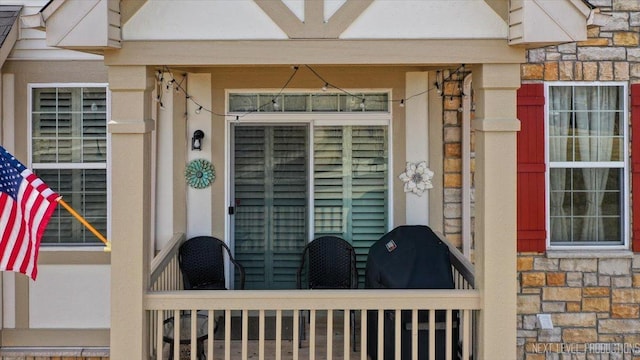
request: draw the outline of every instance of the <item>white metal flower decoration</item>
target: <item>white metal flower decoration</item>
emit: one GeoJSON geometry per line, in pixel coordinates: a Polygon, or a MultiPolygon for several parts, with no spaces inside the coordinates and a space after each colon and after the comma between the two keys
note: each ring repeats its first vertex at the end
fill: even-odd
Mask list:
{"type": "Polygon", "coordinates": [[[405,193],[412,192],[420,197],[425,190],[433,188],[431,180],[433,179],[434,172],[427,167],[426,161],[422,161],[418,163],[407,162],[406,169],[399,177],[404,183],[404,189],[405,193]]]}

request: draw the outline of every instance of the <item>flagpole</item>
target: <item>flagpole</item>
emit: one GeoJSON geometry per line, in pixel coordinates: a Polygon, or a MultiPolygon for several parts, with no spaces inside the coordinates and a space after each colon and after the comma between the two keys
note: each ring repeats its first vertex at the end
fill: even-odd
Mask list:
{"type": "Polygon", "coordinates": [[[111,242],[107,240],[104,236],[89,223],[79,214],[72,208],[60,197],[56,201],[61,205],[72,215],[86,227],[90,231],[105,244],[104,252],[111,252],[111,242]]]}

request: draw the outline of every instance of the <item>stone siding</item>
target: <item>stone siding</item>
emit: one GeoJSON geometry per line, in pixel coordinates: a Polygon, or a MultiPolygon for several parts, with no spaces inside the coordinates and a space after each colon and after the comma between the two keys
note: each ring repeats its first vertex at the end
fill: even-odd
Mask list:
{"type": "MultiPolygon", "coordinates": [[[[443,126],[444,156],[443,165],[444,177],[443,181],[444,185],[443,193],[444,203],[443,215],[444,222],[443,226],[445,237],[460,249],[462,245],[462,144],[461,140],[462,134],[462,89],[464,77],[469,73],[463,70],[453,73],[445,71],[443,78],[447,79],[444,83],[442,95],[443,99],[443,126]]],[[[470,164],[472,175],[475,170],[475,137],[472,129],[471,133],[470,156],[470,164]]],[[[471,194],[471,210],[473,215],[473,189],[471,194]]],[[[472,214],[471,225],[473,230],[474,219],[472,214]]],[[[471,176],[472,182],[473,187],[473,176],[471,176]]]]}
{"type": "Polygon", "coordinates": [[[577,258],[553,258],[540,254],[520,254],[517,261],[518,271],[518,356],[518,360],[607,359],[640,359],[640,255],[626,255],[617,257],[577,258]],[[549,314],[553,324],[553,329],[542,329],[538,320],[538,314],[549,314]]]}
{"type": "Polygon", "coordinates": [[[588,40],[579,42],[528,50],[527,63],[521,67],[521,77],[523,82],[556,81],[629,81],[634,84],[640,82],[640,0],[599,0],[590,2],[598,7],[603,15],[610,16],[607,25],[600,27],[593,27],[588,29],[588,40]]]}
{"type": "MultiPolygon", "coordinates": [[[[640,359],[640,256],[622,252],[616,257],[607,256],[592,250],[583,250],[582,254],[575,250],[571,254],[555,251],[551,257],[547,254],[518,254],[518,360],[549,360],[582,359],[587,360],[640,359]],[[553,323],[553,329],[542,329],[538,321],[537,314],[549,314],[553,323]]],[[[589,29],[587,41],[529,50],[527,57],[528,63],[521,66],[521,77],[524,84],[549,81],[625,81],[630,84],[640,82],[640,0],[596,0],[590,2],[601,9],[601,13],[611,16],[607,26],[589,29]]]]}

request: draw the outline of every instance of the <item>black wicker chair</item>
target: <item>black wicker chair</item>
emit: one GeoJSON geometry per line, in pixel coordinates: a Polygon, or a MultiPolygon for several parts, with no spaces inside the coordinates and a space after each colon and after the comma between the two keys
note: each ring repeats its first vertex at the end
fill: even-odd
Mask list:
{"type": "MultiPolygon", "coordinates": [[[[352,245],[343,239],[335,236],[324,236],[315,239],[305,246],[302,255],[300,265],[297,272],[297,288],[301,289],[305,288],[310,289],[354,289],[358,288],[358,276],[356,266],[356,256],[355,251],[352,245]],[[307,285],[303,287],[303,273],[306,273],[307,285]]],[[[352,343],[353,350],[356,351],[355,317],[355,312],[351,310],[350,314],[352,343]]],[[[305,335],[303,324],[301,326],[302,339],[305,335]]]]}
{"type": "Polygon", "coordinates": [[[236,269],[236,273],[240,278],[240,289],[244,289],[245,275],[244,268],[234,259],[228,246],[222,241],[214,237],[206,236],[197,236],[186,241],[179,247],[179,266],[181,270],[185,290],[227,290],[224,266],[224,253],[227,253],[229,259],[236,269]]]}
{"type": "MultiPolygon", "coordinates": [[[[236,275],[240,277],[240,289],[244,289],[245,275],[244,268],[234,259],[228,246],[222,240],[208,236],[199,236],[190,239],[181,244],[178,254],[179,266],[182,274],[184,290],[227,290],[226,283],[224,260],[224,253],[226,252],[231,262],[236,268],[236,275]]],[[[169,343],[169,360],[173,359],[174,345],[173,336],[174,318],[170,317],[164,321],[163,325],[166,333],[163,337],[164,342],[169,343]]],[[[197,338],[197,360],[205,360],[204,343],[209,334],[198,333],[197,338]]],[[[180,333],[190,335],[190,327],[184,324],[190,325],[191,313],[186,313],[181,316],[181,325],[185,328],[180,333]]],[[[208,320],[206,314],[197,313],[198,324],[206,324],[208,320]]],[[[180,341],[181,346],[186,346],[191,342],[189,335],[180,341]]],[[[214,334],[217,330],[219,322],[215,321],[214,334]]],[[[203,328],[203,325],[199,325],[199,330],[203,328]]]]}

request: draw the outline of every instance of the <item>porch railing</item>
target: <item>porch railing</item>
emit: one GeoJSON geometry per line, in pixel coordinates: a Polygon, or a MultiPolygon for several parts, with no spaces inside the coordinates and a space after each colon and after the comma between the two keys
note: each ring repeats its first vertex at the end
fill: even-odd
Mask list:
{"type": "Polygon", "coordinates": [[[278,290],[182,291],[176,258],[179,245],[185,237],[177,234],[152,263],[151,286],[145,297],[145,308],[149,316],[149,349],[153,359],[304,359],[365,359],[374,351],[380,360],[389,350],[395,359],[425,359],[436,360],[471,359],[476,343],[475,319],[480,307],[480,296],[474,288],[473,267],[455,247],[451,247],[451,258],[456,290],[278,290]],[[354,332],[356,344],[352,344],[354,332]]]}
{"type": "Polygon", "coordinates": [[[159,291],[178,290],[182,288],[182,279],[178,262],[178,252],[179,246],[185,241],[185,234],[181,233],[176,233],[162,250],[162,251],[155,256],[150,265],[150,291],[159,291]]]}

